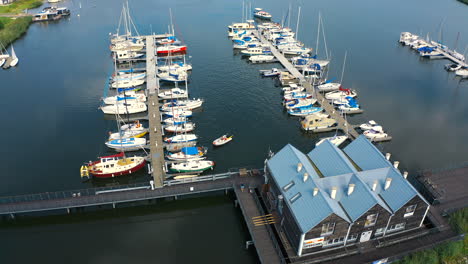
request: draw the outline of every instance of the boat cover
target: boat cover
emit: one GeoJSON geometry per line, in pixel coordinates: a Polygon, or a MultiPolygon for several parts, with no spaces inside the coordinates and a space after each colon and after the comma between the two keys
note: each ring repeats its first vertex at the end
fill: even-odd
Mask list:
{"type": "Polygon", "coordinates": [[[197,147],[185,147],[181,149],[182,153],[184,153],[186,155],[198,155],[199,151],[197,147]]]}

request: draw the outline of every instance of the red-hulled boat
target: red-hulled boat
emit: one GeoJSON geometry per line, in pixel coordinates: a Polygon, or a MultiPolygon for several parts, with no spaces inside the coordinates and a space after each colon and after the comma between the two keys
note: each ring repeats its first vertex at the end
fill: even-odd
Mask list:
{"type": "Polygon", "coordinates": [[[157,49],[157,54],[166,54],[181,53],[185,53],[187,49],[188,48],[184,45],[180,46],[167,45],[169,46],[165,46],[159,47],[157,49]]]}
{"type": "Polygon", "coordinates": [[[88,178],[92,176],[99,178],[110,178],[130,174],[134,173],[143,168],[146,163],[146,161],[144,157],[135,156],[131,157],[126,157],[122,151],[121,153],[113,155],[108,156],[100,157],[98,161],[91,162],[88,164],[82,166],[80,170],[81,176],[83,178],[88,178]]]}

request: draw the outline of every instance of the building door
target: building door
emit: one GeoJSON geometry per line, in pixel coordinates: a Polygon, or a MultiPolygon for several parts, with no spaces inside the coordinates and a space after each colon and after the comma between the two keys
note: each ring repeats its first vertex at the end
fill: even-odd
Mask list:
{"type": "Polygon", "coordinates": [[[360,241],[361,242],[365,242],[370,240],[372,233],[372,231],[366,231],[368,232],[364,232],[361,234],[360,241]]]}

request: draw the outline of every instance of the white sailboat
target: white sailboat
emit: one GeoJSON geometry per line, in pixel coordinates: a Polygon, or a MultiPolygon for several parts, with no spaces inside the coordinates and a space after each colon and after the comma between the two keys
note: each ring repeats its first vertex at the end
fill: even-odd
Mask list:
{"type": "Polygon", "coordinates": [[[146,128],[138,121],[134,122],[136,123],[131,124],[127,124],[123,125],[120,127],[120,131],[115,133],[109,132],[109,138],[108,140],[120,139],[134,137],[142,137],[146,134],[148,133],[148,128],[146,128]]]}
{"type": "Polygon", "coordinates": [[[11,55],[12,61],[10,62],[10,66],[14,67],[15,66],[18,64],[19,60],[12,45],[11,50],[11,55]]]}
{"type": "Polygon", "coordinates": [[[147,106],[145,103],[141,102],[121,102],[123,103],[119,103],[110,105],[102,106],[100,109],[106,114],[131,114],[143,112],[147,111],[147,106]]]}
{"type": "Polygon", "coordinates": [[[187,98],[187,96],[188,96],[185,90],[178,88],[173,88],[169,90],[167,90],[158,94],[158,97],[162,99],[170,99],[187,98]]]}
{"type": "Polygon", "coordinates": [[[134,79],[122,80],[116,81],[111,83],[111,88],[127,88],[139,86],[145,83],[146,81],[144,78],[142,79],[134,79]]]}
{"type": "Polygon", "coordinates": [[[316,143],[316,146],[318,146],[323,143],[323,142],[327,140],[331,143],[338,147],[339,146],[345,142],[348,138],[346,135],[343,135],[341,136],[336,135],[332,137],[327,137],[323,138],[316,143]]]}
{"type": "Polygon", "coordinates": [[[145,94],[141,92],[130,91],[126,91],[125,94],[110,96],[103,99],[104,104],[109,105],[124,101],[139,102],[146,102],[147,98],[145,94]]]}

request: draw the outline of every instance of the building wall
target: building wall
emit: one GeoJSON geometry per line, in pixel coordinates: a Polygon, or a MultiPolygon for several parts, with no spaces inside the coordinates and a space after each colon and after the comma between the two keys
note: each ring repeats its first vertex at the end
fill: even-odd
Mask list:
{"type": "Polygon", "coordinates": [[[404,205],[404,206],[394,213],[394,215],[390,221],[389,228],[398,224],[405,223],[404,229],[392,232],[387,232],[386,236],[391,233],[395,233],[399,232],[403,230],[413,229],[419,227],[422,220],[429,205],[426,204],[424,200],[423,200],[417,195],[404,205]],[[416,205],[416,208],[412,216],[405,216],[407,208],[412,205],[416,205]]]}
{"type": "MultiPolygon", "coordinates": [[[[334,214],[332,214],[326,218],[308,232],[306,233],[305,237],[305,241],[324,237],[323,238],[324,241],[327,241],[346,237],[347,232],[349,227],[349,223],[340,217],[334,214]],[[328,223],[336,223],[332,234],[322,236],[322,226],[328,223]]],[[[326,248],[331,248],[335,246],[326,246],[318,244],[316,245],[318,246],[309,248],[304,248],[302,252],[305,254],[320,251],[326,248]]],[[[338,246],[340,245],[335,245],[338,246]]]]}
{"type": "Polygon", "coordinates": [[[391,213],[389,212],[380,205],[376,204],[359,218],[355,220],[351,228],[349,233],[350,237],[352,236],[356,236],[356,241],[347,241],[347,244],[355,243],[360,241],[361,235],[365,232],[372,231],[371,239],[383,236],[383,232],[387,225],[391,213]],[[368,216],[374,214],[378,214],[377,219],[374,225],[366,227],[366,221],[368,216]],[[382,227],[380,235],[376,235],[376,231],[382,227]]]}

